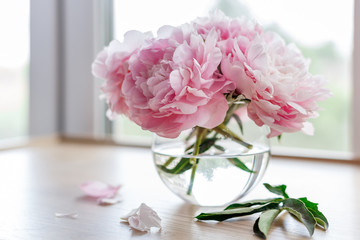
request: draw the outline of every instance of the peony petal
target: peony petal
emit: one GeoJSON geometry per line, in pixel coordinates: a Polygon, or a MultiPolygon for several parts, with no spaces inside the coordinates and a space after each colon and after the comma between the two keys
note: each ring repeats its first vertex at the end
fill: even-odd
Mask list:
{"type": "Polygon", "coordinates": [[[300,105],[295,103],[296,102],[288,102],[288,105],[292,107],[298,111],[302,114],[307,114],[306,110],[301,106],[300,105]]]}
{"type": "Polygon", "coordinates": [[[69,218],[74,219],[78,218],[78,214],[77,212],[73,212],[71,213],[55,213],[55,216],[59,218],[69,218]]]}
{"type": "Polygon", "coordinates": [[[198,126],[210,129],[215,127],[221,124],[224,120],[228,109],[228,105],[226,100],[223,96],[223,95],[219,93],[214,95],[210,101],[208,102],[206,106],[203,106],[199,107],[199,109],[197,113],[199,118],[198,121],[198,126]]]}
{"type": "Polygon", "coordinates": [[[304,133],[308,135],[313,135],[314,133],[314,129],[313,125],[309,122],[304,122],[303,124],[303,128],[300,130],[304,133]]]}
{"type": "Polygon", "coordinates": [[[117,193],[121,186],[122,185],[113,186],[102,182],[96,181],[89,181],[80,185],[80,189],[87,195],[91,197],[98,198],[110,198],[114,197],[117,193]]]}
{"type": "Polygon", "coordinates": [[[99,205],[101,205],[105,206],[117,204],[117,203],[122,202],[123,199],[121,198],[102,198],[98,200],[99,205]]]}
{"type": "Polygon", "coordinates": [[[157,228],[161,228],[160,222],[161,224],[161,220],[157,213],[145,204],[143,202],[138,209],[133,209],[130,213],[123,217],[121,217],[122,222],[123,221],[128,222],[131,227],[139,231],[150,231],[153,227],[157,228]]]}

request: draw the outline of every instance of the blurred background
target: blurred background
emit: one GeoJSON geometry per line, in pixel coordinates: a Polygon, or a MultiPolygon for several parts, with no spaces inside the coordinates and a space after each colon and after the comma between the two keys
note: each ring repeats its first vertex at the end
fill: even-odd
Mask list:
{"type": "Polygon", "coordinates": [[[81,0],[47,1],[14,0],[0,2],[0,27],[2,36],[0,42],[0,142],[27,137],[59,134],[68,137],[93,138],[98,140],[110,138],[119,143],[132,144],[150,144],[152,134],[141,129],[123,116],[111,122],[105,118],[106,105],[99,97],[100,93],[98,89],[102,81],[91,76],[91,62],[100,50],[113,39],[122,40],[124,33],[129,30],[152,31],[155,35],[157,29],[163,25],[179,25],[205,15],[218,8],[231,17],[245,16],[254,18],[268,30],[276,31],[289,43],[295,43],[307,58],[311,59],[310,73],[324,75],[328,80],[326,87],[332,91],[333,97],[321,103],[320,117],[311,120],[315,127],[315,136],[309,136],[299,133],[283,135],[280,143],[275,140],[271,144],[282,151],[293,149],[326,152],[350,153],[352,150],[353,116],[352,112],[354,79],[352,73],[354,41],[354,1],[298,0],[289,1],[283,0],[188,0],[176,1],[156,0],[150,1],[142,0],[122,1],[118,0],[88,1],[81,0]]]}

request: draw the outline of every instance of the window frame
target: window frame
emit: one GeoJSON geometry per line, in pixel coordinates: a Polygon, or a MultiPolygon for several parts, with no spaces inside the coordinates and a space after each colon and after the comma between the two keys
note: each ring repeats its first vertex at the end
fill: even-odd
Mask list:
{"type": "Polygon", "coordinates": [[[112,0],[79,0],[75,1],[69,0],[58,1],[54,0],[31,0],[30,5],[30,72],[29,137],[56,135],[79,138],[103,138],[106,128],[106,122],[103,118],[105,109],[97,99],[99,95],[98,83],[94,80],[91,71],[91,65],[96,54],[103,46],[107,45],[112,36],[111,30],[112,16],[104,13],[111,12],[112,0]]]}
{"type": "Polygon", "coordinates": [[[353,64],[352,68],[353,72],[352,81],[353,86],[352,89],[352,117],[351,115],[352,123],[352,150],[353,158],[360,161],[360,123],[360,94],[359,96],[360,88],[360,30],[360,1],[354,0],[354,30],[353,37],[354,35],[353,42],[353,64]]]}

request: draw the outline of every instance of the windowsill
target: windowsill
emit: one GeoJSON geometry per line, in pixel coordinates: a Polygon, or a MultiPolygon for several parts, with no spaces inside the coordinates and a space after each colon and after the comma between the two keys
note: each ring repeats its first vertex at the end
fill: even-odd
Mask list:
{"type": "Polygon", "coordinates": [[[29,138],[27,137],[16,137],[18,138],[4,139],[0,140],[0,150],[6,150],[18,148],[24,147],[28,145],[29,143],[29,138]]]}
{"type": "Polygon", "coordinates": [[[281,158],[290,158],[302,160],[321,161],[330,161],[328,162],[334,161],[338,162],[351,163],[360,164],[360,160],[359,159],[355,159],[352,153],[348,152],[330,151],[325,150],[309,149],[290,148],[286,147],[272,147],[271,151],[273,156],[281,158]]]}
{"type": "Polygon", "coordinates": [[[56,135],[51,136],[33,137],[32,138],[28,137],[20,137],[3,140],[0,140],[0,151],[5,150],[9,150],[22,148],[34,146],[46,146],[58,144],[62,142],[60,137],[56,135]]]}
{"type": "MultiPolygon", "coordinates": [[[[55,145],[60,143],[83,144],[115,146],[145,148],[149,149],[152,145],[147,141],[133,141],[129,142],[121,141],[115,141],[108,137],[96,139],[90,138],[82,138],[53,135],[54,136],[47,136],[31,138],[26,137],[0,141],[0,151],[3,150],[15,149],[19,148],[35,146],[44,146],[55,145]]],[[[272,157],[279,158],[302,160],[308,161],[331,162],[336,163],[355,164],[360,165],[360,159],[355,159],[351,153],[347,152],[328,151],[324,150],[306,149],[301,149],[282,147],[272,147],[271,154],[272,152],[272,157]]]]}
{"type": "MultiPolygon", "coordinates": [[[[282,147],[272,147],[271,152],[273,157],[282,158],[302,160],[319,161],[324,162],[335,162],[353,164],[360,164],[360,159],[355,159],[350,152],[328,151],[324,150],[306,149],[301,149],[282,147]]],[[[130,141],[115,141],[108,137],[104,139],[98,139],[80,138],[64,137],[60,137],[62,142],[79,143],[87,143],[105,145],[110,145],[130,147],[151,148],[151,141],[142,141],[138,140],[130,139],[130,141]]]]}

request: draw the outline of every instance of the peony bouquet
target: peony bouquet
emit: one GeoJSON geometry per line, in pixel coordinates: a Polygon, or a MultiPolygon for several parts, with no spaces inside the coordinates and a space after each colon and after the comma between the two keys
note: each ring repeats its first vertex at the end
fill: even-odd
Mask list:
{"type": "MultiPolygon", "coordinates": [[[[219,10],[206,17],[200,18],[177,27],[167,25],[160,28],[155,36],[147,32],[130,31],[125,34],[122,42],[114,40],[97,56],[92,66],[92,71],[95,76],[106,80],[102,88],[109,106],[108,116],[111,118],[118,114],[123,114],[140,126],[145,130],[151,131],[162,137],[175,138],[184,130],[193,129],[188,137],[194,139],[186,150],[188,154],[195,156],[203,153],[214,147],[221,151],[221,147],[216,144],[217,139],[230,138],[246,148],[251,149],[252,145],[231,130],[227,126],[230,119],[235,118],[241,128],[241,114],[246,113],[248,118],[259,126],[269,126],[268,138],[279,136],[283,133],[301,131],[307,134],[313,134],[313,126],[307,120],[318,116],[318,102],[329,97],[330,92],[322,87],[325,82],[324,77],[309,74],[309,63],[295,45],[286,43],[280,36],[273,32],[264,30],[262,26],[254,21],[244,18],[233,19],[226,16],[219,10]]],[[[195,172],[198,159],[195,157],[175,167],[180,172],[191,169],[195,172]]],[[[161,167],[171,172],[166,166],[175,159],[170,158],[168,162],[161,167]]],[[[187,194],[191,194],[192,181],[187,194]]],[[[234,165],[242,166],[240,161],[234,165]]]]}

